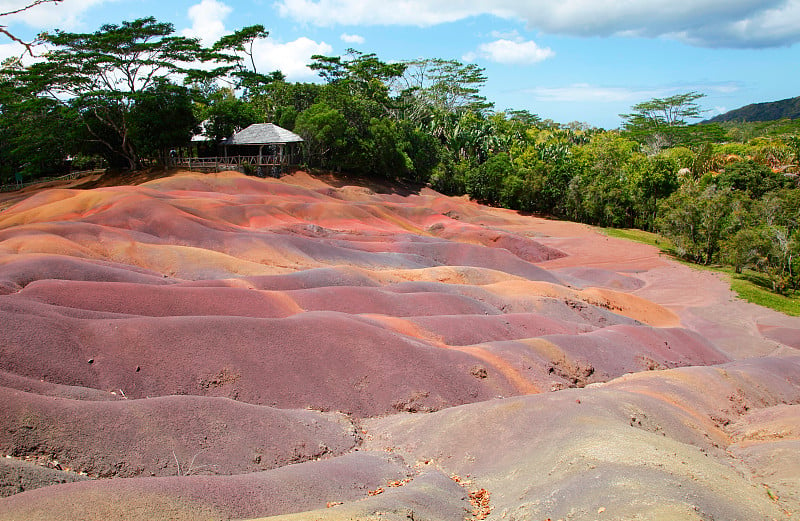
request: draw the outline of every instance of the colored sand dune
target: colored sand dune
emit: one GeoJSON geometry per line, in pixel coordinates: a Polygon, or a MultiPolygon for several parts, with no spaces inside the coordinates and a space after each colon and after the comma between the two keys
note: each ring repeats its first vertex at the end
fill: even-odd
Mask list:
{"type": "Polygon", "coordinates": [[[333,183],[301,173],[271,181],[230,174],[186,174],[134,186],[40,191],[0,213],[0,454],[0,519],[411,519],[784,519],[800,512],[797,408],[800,403],[800,321],[732,299],[722,280],[664,259],[652,248],[605,237],[581,225],[540,219],[441,195],[424,188],[407,196],[333,183]]]}

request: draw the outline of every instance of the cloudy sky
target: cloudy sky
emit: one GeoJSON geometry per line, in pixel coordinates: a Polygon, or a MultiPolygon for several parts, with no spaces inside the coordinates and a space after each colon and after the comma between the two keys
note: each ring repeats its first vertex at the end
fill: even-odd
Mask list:
{"type": "MultiPolygon", "coordinates": [[[[219,36],[247,25],[262,23],[271,33],[258,49],[259,71],[281,70],[293,81],[317,81],[314,73],[305,67],[312,54],[343,55],[349,47],[376,54],[385,61],[422,58],[455,59],[484,67],[489,78],[484,93],[498,109],[525,109],[560,122],[581,121],[611,129],[619,125],[618,115],[640,101],[694,90],[708,95],[701,101],[709,116],[751,103],[800,96],[800,0],[290,0],[64,0],[59,4],[46,4],[0,20],[11,32],[27,39],[44,30],[95,31],[100,25],[149,16],[173,23],[177,32],[213,43],[219,36]]],[[[0,35],[0,56],[5,57],[20,51],[0,35]]],[[[0,0],[0,12],[7,12],[27,3],[19,0],[0,0]]]]}

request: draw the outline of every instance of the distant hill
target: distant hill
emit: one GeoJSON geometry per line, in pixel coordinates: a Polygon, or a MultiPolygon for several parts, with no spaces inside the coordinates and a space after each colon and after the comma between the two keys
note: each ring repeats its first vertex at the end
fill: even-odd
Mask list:
{"type": "Polygon", "coordinates": [[[719,123],[732,121],[739,122],[773,121],[783,119],[796,119],[800,118],[800,97],[796,97],[777,101],[751,104],[722,114],[706,121],[719,123]]]}

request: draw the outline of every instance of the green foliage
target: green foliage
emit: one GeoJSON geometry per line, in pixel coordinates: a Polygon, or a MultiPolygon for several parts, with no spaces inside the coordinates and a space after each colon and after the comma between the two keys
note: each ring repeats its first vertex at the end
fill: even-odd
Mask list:
{"type": "Polygon", "coordinates": [[[337,151],[344,147],[348,126],[344,116],[336,109],[331,107],[324,103],[316,103],[298,115],[294,131],[304,138],[304,159],[309,165],[328,166],[329,162],[336,159],[337,151]]]}
{"type": "Polygon", "coordinates": [[[656,247],[665,252],[669,252],[673,250],[674,246],[667,238],[656,233],[635,229],[605,228],[601,231],[608,236],[629,240],[656,247]]]}
{"type": "Polygon", "coordinates": [[[706,95],[696,92],[689,92],[664,98],[656,98],[636,104],[632,108],[633,112],[619,115],[623,120],[622,128],[633,137],[642,142],[648,141],[652,144],[658,143],[657,148],[665,148],[678,143],[687,143],[696,139],[693,135],[696,130],[687,130],[688,120],[699,118],[703,112],[697,101],[706,95]]]}
{"type": "Polygon", "coordinates": [[[211,49],[201,48],[197,40],[172,35],[174,27],[147,17],[85,34],[60,32],[42,35],[49,48],[44,60],[27,67],[9,61],[0,73],[0,175],[6,179],[58,171],[69,154],[101,155],[113,166],[135,168],[156,158],[165,163],[169,149],[186,144],[192,128],[201,120],[213,140],[220,140],[253,123],[268,120],[303,136],[305,164],[362,175],[415,180],[451,195],[467,195],[487,203],[530,212],[539,212],[606,226],[662,231],[681,257],[704,264],[725,261],[743,274],[754,274],[773,291],[788,292],[800,285],[800,204],[794,177],[800,157],[800,122],[787,120],[764,123],[689,124],[703,112],[698,103],[704,95],[693,92],[641,102],[624,115],[623,131],[604,131],[579,122],[563,125],[517,109],[494,113],[481,91],[487,80],[484,68],[452,60],[428,59],[388,63],[373,54],[350,49],[345,56],[314,56],[312,66],[324,83],[290,83],[279,70],[264,75],[256,69],[255,44],[269,34],[261,24],[245,27],[220,39],[211,49]],[[190,90],[170,82],[175,77],[185,77],[190,90]],[[218,77],[232,87],[220,88],[218,77]]]}
{"type": "Polygon", "coordinates": [[[731,276],[731,288],[740,298],[749,302],[769,308],[793,316],[800,316],[800,298],[797,294],[785,295],[775,294],[770,287],[765,285],[759,281],[759,277],[757,273],[749,273],[745,271],[742,275],[735,275],[731,276]]]}
{"type": "Polygon", "coordinates": [[[708,264],[717,261],[721,242],[732,236],[746,223],[748,202],[744,196],[729,189],[719,189],[714,185],[703,187],[698,183],[687,183],[661,203],[660,216],[657,222],[657,227],[660,232],[672,241],[676,252],[679,256],[696,263],[708,264]]]}
{"type": "Polygon", "coordinates": [[[430,177],[430,183],[432,188],[447,195],[462,195],[467,193],[466,177],[468,173],[473,167],[471,163],[467,161],[454,162],[453,160],[445,156],[440,163],[433,168],[430,177]]]}
{"type": "Polygon", "coordinates": [[[730,188],[744,192],[752,199],[759,199],[767,193],[783,187],[786,183],[786,179],[779,173],[775,173],[767,166],[750,159],[745,159],[726,166],[723,172],[717,176],[716,183],[723,188],[730,188]]]}
{"type": "Polygon", "coordinates": [[[509,158],[506,154],[498,154],[491,157],[477,168],[470,169],[466,174],[466,189],[468,194],[472,197],[480,201],[495,205],[500,203],[504,185],[504,179],[515,170],[509,158]]]}
{"type": "MultiPolygon", "coordinates": [[[[768,278],[756,271],[744,269],[738,275],[731,268],[721,267],[715,268],[705,268],[723,273],[729,277],[731,288],[739,298],[755,304],[794,316],[800,316],[800,296],[796,292],[785,295],[776,294],[772,289],[772,285],[768,278]]],[[[610,236],[648,244],[659,248],[666,253],[674,251],[672,244],[665,237],[655,234],[633,229],[625,229],[609,228],[602,231],[610,236]]]]}
{"type": "Polygon", "coordinates": [[[174,29],[171,24],[161,23],[150,17],[116,25],[108,24],[93,33],[69,33],[58,30],[53,33],[44,33],[39,37],[51,49],[44,55],[45,59],[13,73],[17,88],[31,97],[44,98],[75,110],[83,125],[85,140],[108,156],[110,160],[124,159],[130,168],[137,168],[141,162],[140,152],[129,134],[133,126],[129,120],[133,107],[153,88],[177,74],[190,74],[194,71],[183,65],[226,59],[223,55],[215,54],[201,48],[196,39],[172,36],[174,29]]]}
{"type": "Polygon", "coordinates": [[[160,82],[143,92],[137,99],[136,104],[132,107],[129,119],[131,127],[130,136],[139,152],[144,155],[158,158],[162,165],[168,165],[169,153],[170,149],[186,146],[190,141],[193,129],[197,123],[194,116],[192,102],[188,89],[164,82],[160,82]]]}
{"type": "Polygon", "coordinates": [[[230,53],[225,55],[228,62],[233,62],[233,65],[215,71],[217,75],[227,72],[237,80],[237,87],[243,90],[245,98],[260,91],[267,85],[275,81],[281,81],[286,79],[280,71],[276,71],[268,75],[260,74],[257,70],[254,52],[255,41],[266,38],[270,35],[261,24],[244,27],[221,38],[212,47],[212,51],[219,53],[230,53]]]}
{"type": "Polygon", "coordinates": [[[637,152],[638,144],[613,132],[594,135],[588,144],[575,149],[575,158],[576,174],[570,182],[567,200],[567,210],[569,215],[578,220],[603,226],[628,227],[633,224],[632,199],[626,165],[637,152]]]}
{"type": "MultiPolygon", "coordinates": [[[[469,112],[482,113],[493,106],[479,92],[487,80],[484,69],[474,64],[463,64],[455,60],[431,59],[423,59],[403,62],[405,68],[402,77],[393,86],[399,93],[398,97],[404,118],[419,124],[424,124],[434,113],[460,113],[469,112]]],[[[523,112],[518,112],[521,118],[523,112]]]]}
{"type": "Polygon", "coordinates": [[[399,124],[391,120],[373,118],[370,123],[369,132],[370,139],[366,142],[365,151],[365,159],[367,163],[367,171],[391,178],[410,178],[414,169],[414,165],[407,151],[411,148],[399,124]]]}
{"type": "Polygon", "coordinates": [[[251,95],[248,100],[259,120],[273,122],[284,128],[293,130],[298,115],[320,100],[321,94],[325,86],[312,83],[288,83],[284,81],[274,81],[264,86],[260,92],[251,95]]]}
{"type": "Polygon", "coordinates": [[[207,121],[206,128],[206,134],[216,142],[228,138],[238,131],[258,121],[256,113],[252,105],[236,97],[231,89],[219,89],[211,94],[206,104],[200,111],[200,119],[207,121]]]}
{"type": "Polygon", "coordinates": [[[69,108],[49,100],[37,98],[19,98],[12,95],[11,99],[6,96],[0,105],[0,162],[0,173],[4,182],[13,182],[19,175],[24,180],[64,173],[69,167],[64,158],[77,151],[74,142],[78,132],[77,114],[69,108]]]}
{"type": "Polygon", "coordinates": [[[752,205],[752,216],[747,228],[731,239],[727,245],[728,261],[740,273],[745,267],[762,273],[770,282],[773,291],[785,294],[790,288],[797,289],[800,281],[800,203],[796,196],[796,189],[784,189],[771,192],[752,205]]]}
{"type": "Polygon", "coordinates": [[[653,230],[658,212],[658,203],[672,194],[679,186],[678,175],[678,162],[668,157],[663,156],[647,157],[638,154],[632,156],[625,168],[629,189],[634,221],[635,226],[645,230],[653,230]]]}
{"type": "Polygon", "coordinates": [[[693,165],[696,154],[689,148],[682,146],[678,146],[663,151],[660,156],[675,163],[679,170],[685,168],[690,170],[693,165]]]}

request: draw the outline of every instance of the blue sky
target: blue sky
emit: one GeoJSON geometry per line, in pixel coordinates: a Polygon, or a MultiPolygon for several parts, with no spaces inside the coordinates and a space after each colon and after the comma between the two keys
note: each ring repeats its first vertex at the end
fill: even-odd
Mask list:
{"type": "MultiPolygon", "coordinates": [[[[342,55],[349,47],[376,54],[385,61],[422,58],[455,59],[484,67],[489,78],[483,92],[498,109],[525,109],[562,123],[581,121],[607,128],[619,126],[618,114],[627,112],[634,103],[694,90],[706,94],[701,103],[710,116],[751,103],[800,96],[800,0],[498,0],[142,0],[64,0],[58,4],[42,4],[19,15],[0,17],[0,22],[16,35],[29,39],[42,30],[95,31],[100,25],[149,16],[173,23],[177,33],[198,37],[209,45],[221,35],[251,24],[264,24],[271,36],[258,47],[259,71],[282,70],[291,81],[317,81],[314,73],[305,67],[312,54],[342,55]]],[[[20,52],[10,40],[0,38],[0,58],[20,52]]],[[[0,13],[26,4],[21,0],[0,0],[0,13]]]]}

